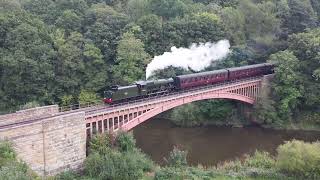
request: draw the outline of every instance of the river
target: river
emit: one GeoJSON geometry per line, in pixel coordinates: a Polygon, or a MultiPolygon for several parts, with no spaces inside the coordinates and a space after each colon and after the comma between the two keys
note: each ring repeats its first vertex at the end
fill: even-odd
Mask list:
{"type": "Polygon", "coordinates": [[[208,127],[182,128],[174,126],[169,120],[163,119],[152,119],[134,128],[133,133],[138,147],[145,153],[151,157],[151,159],[160,164],[164,164],[164,157],[168,157],[170,151],[176,146],[188,151],[187,161],[191,165],[201,164],[207,166],[213,166],[228,160],[234,160],[238,158],[244,157],[245,154],[252,154],[256,149],[271,152],[269,153],[274,154],[278,145],[282,144],[286,141],[294,139],[302,140],[312,142],[320,139],[320,132],[312,131],[280,130],[263,129],[256,127],[239,128],[219,127],[210,126],[208,127]]]}

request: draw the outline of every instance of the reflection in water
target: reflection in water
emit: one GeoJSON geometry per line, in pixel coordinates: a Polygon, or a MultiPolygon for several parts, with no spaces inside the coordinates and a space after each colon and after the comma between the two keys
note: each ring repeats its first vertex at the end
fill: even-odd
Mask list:
{"type": "Polygon", "coordinates": [[[163,119],[153,119],[140,125],[133,130],[133,133],[136,139],[138,147],[142,149],[146,154],[150,155],[153,160],[161,164],[164,163],[163,157],[167,157],[174,146],[179,146],[188,151],[188,162],[193,165],[202,164],[208,166],[213,165],[228,160],[233,160],[241,157],[245,154],[252,154],[256,149],[275,153],[278,145],[284,143],[284,141],[295,139],[313,142],[320,139],[320,132],[308,131],[292,131],[263,129],[254,127],[246,128],[210,127],[188,128],[182,128],[176,127],[167,120],[163,119]]]}

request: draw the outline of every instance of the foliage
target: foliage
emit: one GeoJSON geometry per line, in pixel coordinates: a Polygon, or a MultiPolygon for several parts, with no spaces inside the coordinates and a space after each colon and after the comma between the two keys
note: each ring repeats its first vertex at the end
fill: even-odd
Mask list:
{"type": "Polygon", "coordinates": [[[13,149],[11,144],[7,141],[0,141],[0,175],[1,179],[6,180],[32,180],[36,178],[35,174],[31,171],[25,163],[17,161],[16,157],[16,153],[13,149]]]}
{"type": "Polygon", "coordinates": [[[127,133],[123,132],[119,132],[121,133],[117,134],[116,140],[117,144],[117,146],[121,152],[133,152],[131,151],[135,150],[135,143],[136,143],[134,138],[132,134],[127,133]]]}
{"type": "Polygon", "coordinates": [[[0,169],[0,173],[1,179],[6,180],[33,180],[35,179],[35,175],[29,170],[26,164],[16,162],[12,162],[4,166],[3,165],[0,169]]]}
{"type": "Polygon", "coordinates": [[[300,86],[300,76],[298,72],[299,62],[296,56],[292,52],[288,51],[284,51],[276,53],[270,56],[270,61],[275,63],[278,65],[275,69],[275,83],[273,84],[273,88],[279,102],[279,115],[284,119],[289,117],[295,107],[296,108],[299,102],[299,99],[302,95],[303,87],[300,86]]]}
{"type": "Polygon", "coordinates": [[[167,163],[168,166],[181,168],[182,167],[187,165],[187,151],[180,150],[178,147],[174,147],[174,148],[170,153],[168,159],[166,159],[167,163]]]}
{"type": "Polygon", "coordinates": [[[320,176],[320,142],[309,143],[301,142],[303,141],[294,140],[279,146],[277,150],[278,154],[277,157],[277,166],[282,172],[302,177],[314,179],[318,179],[320,176]]]}
{"type": "Polygon", "coordinates": [[[11,142],[10,144],[8,141],[3,141],[1,142],[0,143],[0,167],[4,166],[5,164],[6,166],[6,163],[14,161],[16,158],[16,154],[12,148],[11,142]]]}
{"type": "Polygon", "coordinates": [[[172,110],[172,112],[170,116],[170,120],[177,125],[182,126],[189,127],[202,125],[213,124],[215,125],[232,124],[231,118],[233,111],[234,106],[233,106],[231,102],[228,102],[224,100],[207,100],[209,101],[196,102],[192,103],[182,106],[176,108],[172,110]]]}
{"type": "Polygon", "coordinates": [[[270,169],[274,168],[275,164],[275,160],[271,157],[269,153],[265,152],[255,151],[254,155],[252,156],[248,156],[245,160],[244,162],[244,166],[251,167],[261,168],[270,169]]]}
{"type": "Polygon", "coordinates": [[[96,93],[87,91],[86,90],[82,90],[79,95],[79,103],[82,104],[91,103],[95,103],[101,101],[101,100],[97,95],[96,93]]]}
{"type": "Polygon", "coordinates": [[[85,161],[85,175],[92,178],[103,179],[138,179],[142,177],[144,172],[149,171],[153,168],[153,162],[149,159],[137,149],[135,147],[134,140],[131,134],[120,133],[116,140],[115,144],[118,145],[117,149],[111,147],[110,143],[110,139],[108,135],[99,135],[92,139],[90,143],[90,154],[85,161]],[[120,151],[116,150],[119,149],[120,151]]]}
{"type": "Polygon", "coordinates": [[[149,56],[144,50],[143,44],[140,40],[135,38],[133,34],[129,33],[125,33],[120,41],[117,49],[117,53],[116,64],[113,69],[114,75],[114,82],[118,84],[124,85],[132,83],[135,81],[145,79],[145,73],[141,67],[145,67],[148,64],[149,60],[149,56]]]}
{"type": "Polygon", "coordinates": [[[102,155],[107,154],[112,146],[112,144],[111,140],[110,135],[106,134],[98,134],[91,139],[89,143],[89,152],[92,153],[96,153],[102,155]]]}

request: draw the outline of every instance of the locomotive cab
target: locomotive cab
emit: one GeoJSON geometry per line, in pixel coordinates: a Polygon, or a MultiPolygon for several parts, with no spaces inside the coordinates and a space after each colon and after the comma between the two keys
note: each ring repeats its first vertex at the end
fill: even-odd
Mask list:
{"type": "Polygon", "coordinates": [[[108,104],[111,104],[112,103],[112,99],[113,91],[109,90],[108,91],[104,91],[104,97],[103,101],[108,104]]]}

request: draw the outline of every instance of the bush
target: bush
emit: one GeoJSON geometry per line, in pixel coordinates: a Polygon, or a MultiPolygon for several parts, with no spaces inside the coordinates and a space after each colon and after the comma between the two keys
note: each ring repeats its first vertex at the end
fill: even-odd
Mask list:
{"type": "Polygon", "coordinates": [[[26,164],[17,162],[11,162],[6,165],[2,167],[1,166],[0,173],[1,180],[33,180],[35,179],[35,175],[29,170],[26,164]]]}
{"type": "Polygon", "coordinates": [[[105,154],[109,152],[112,145],[110,136],[107,134],[96,134],[91,140],[89,144],[89,152],[92,153],[96,153],[94,152],[101,154],[101,155],[105,154]]]}
{"type": "Polygon", "coordinates": [[[270,155],[268,152],[262,152],[256,151],[253,156],[248,156],[246,159],[244,163],[244,165],[248,167],[263,168],[270,169],[274,167],[275,165],[275,161],[270,155]]]}
{"type": "Polygon", "coordinates": [[[116,140],[116,144],[120,151],[123,152],[133,151],[135,148],[135,144],[136,142],[132,134],[124,132],[119,132],[121,133],[118,133],[116,140]]]}
{"type": "Polygon", "coordinates": [[[1,167],[8,163],[9,162],[15,161],[16,157],[16,154],[12,148],[12,145],[7,141],[2,141],[4,142],[0,142],[0,167],[1,167]]]}
{"type": "Polygon", "coordinates": [[[117,149],[112,148],[111,138],[107,135],[98,135],[91,140],[90,145],[90,154],[85,161],[85,174],[90,177],[94,178],[103,179],[117,179],[126,180],[137,179],[142,178],[143,172],[148,171],[154,168],[153,162],[142,153],[135,146],[135,141],[132,135],[124,132],[120,132],[117,137],[116,140],[117,149]]]}
{"type": "Polygon", "coordinates": [[[93,177],[100,179],[120,179],[125,180],[138,179],[142,177],[144,168],[142,162],[141,156],[131,153],[122,153],[115,151],[109,153],[101,156],[97,153],[92,154],[86,159],[85,164],[85,172],[88,176],[93,177]]]}
{"type": "Polygon", "coordinates": [[[186,166],[187,164],[187,159],[186,161],[187,153],[188,152],[178,149],[177,147],[173,147],[175,148],[170,152],[169,157],[170,158],[166,159],[168,166],[179,167],[186,166]]]}
{"type": "Polygon", "coordinates": [[[277,166],[281,172],[292,175],[315,179],[320,179],[320,143],[318,142],[310,143],[306,143],[302,141],[295,140],[285,143],[284,145],[280,145],[277,150],[278,153],[277,158],[277,166]]]}

